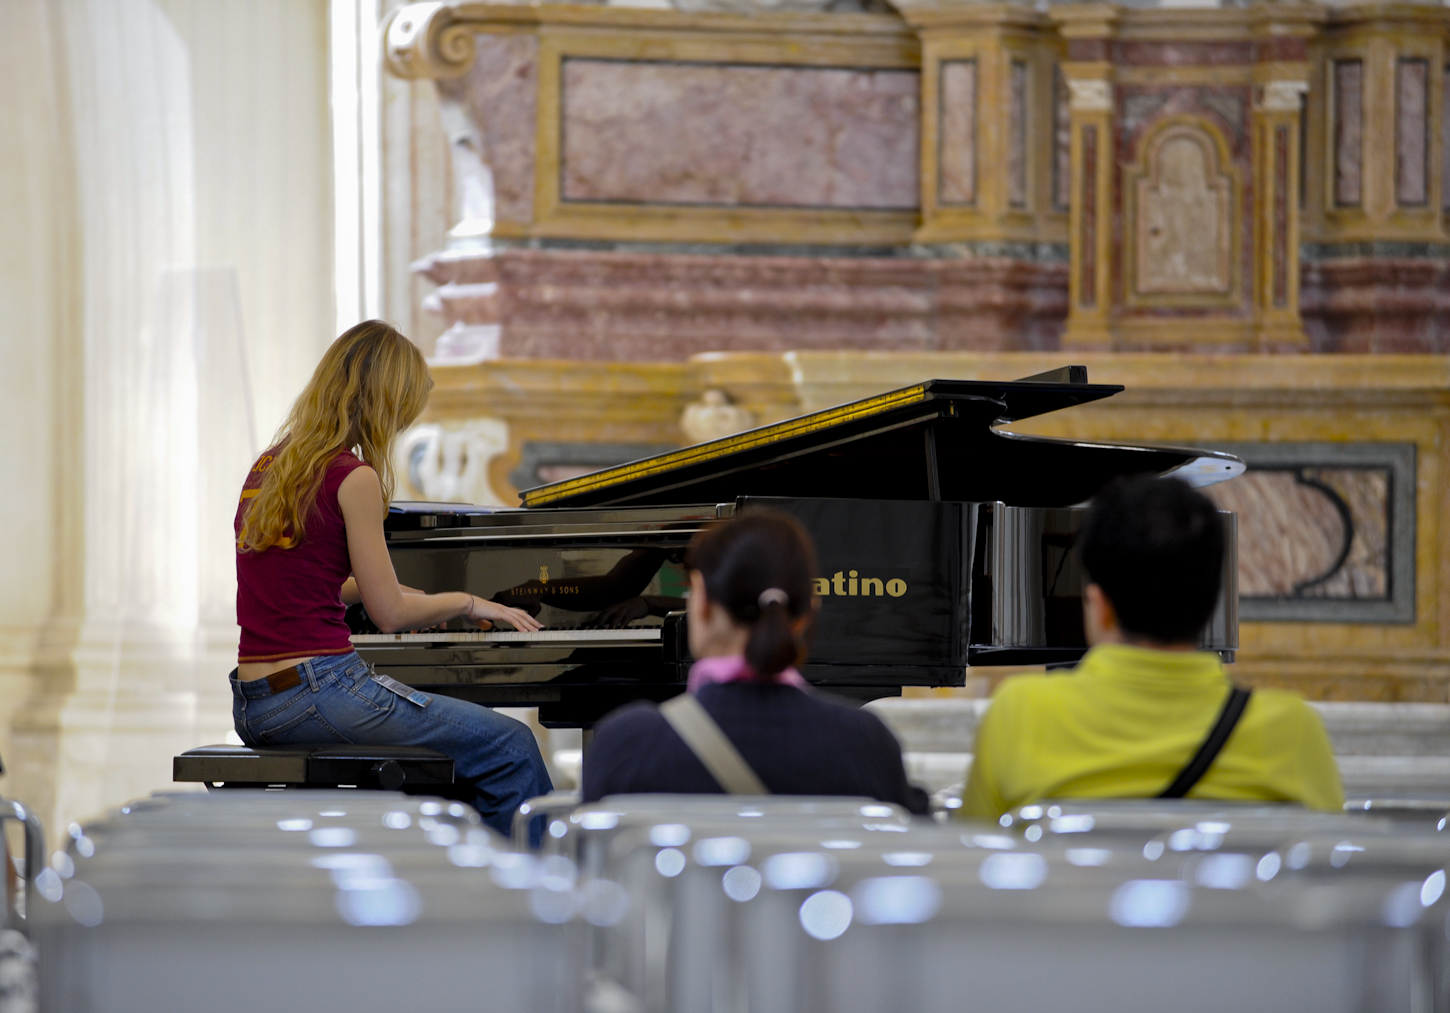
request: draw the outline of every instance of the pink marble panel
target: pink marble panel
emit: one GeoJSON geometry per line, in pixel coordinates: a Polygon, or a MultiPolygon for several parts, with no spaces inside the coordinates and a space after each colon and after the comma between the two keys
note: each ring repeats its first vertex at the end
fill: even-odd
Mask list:
{"type": "Polygon", "coordinates": [[[1273,167],[1272,299],[1275,306],[1286,306],[1288,297],[1288,237],[1289,227],[1288,214],[1289,198],[1288,191],[1289,135],[1287,127],[1279,126],[1274,129],[1273,167]]]}
{"type": "Polygon", "coordinates": [[[1421,206],[1428,202],[1428,128],[1429,72],[1428,61],[1422,58],[1397,60],[1396,69],[1396,200],[1400,205],[1421,206]]]}
{"type": "Polygon", "coordinates": [[[1358,256],[1309,261],[1302,265],[1301,311],[1313,351],[1361,354],[1413,353],[1418,354],[1444,354],[1450,351],[1450,261],[1420,257],[1373,257],[1358,256]]]}
{"type": "Polygon", "coordinates": [[[1450,161],[1450,65],[1442,69],[1441,140],[1440,150],[1442,161],[1442,207],[1450,210],[1450,185],[1446,184],[1447,177],[1450,177],[1450,173],[1445,170],[1450,161]]]}
{"type": "Polygon", "coordinates": [[[1334,182],[1335,203],[1341,206],[1358,206],[1361,200],[1362,127],[1363,123],[1362,60],[1343,60],[1334,62],[1335,175],[1334,182]]]}
{"type": "Polygon", "coordinates": [[[1354,528],[1349,554],[1340,569],[1327,580],[1305,591],[1305,596],[1345,599],[1383,599],[1389,595],[1389,501],[1390,475],[1387,470],[1356,468],[1306,468],[1306,478],[1323,483],[1337,492],[1349,508],[1354,528]]]}
{"type": "Polygon", "coordinates": [[[1068,90],[1060,65],[1054,68],[1054,150],[1053,203],[1057,210],[1069,210],[1071,198],[1071,122],[1068,90]]]}
{"type": "Polygon", "coordinates": [[[1388,593],[1388,472],[1382,469],[1342,468],[1317,468],[1304,470],[1304,478],[1330,487],[1348,505],[1353,527],[1349,555],[1338,569],[1333,569],[1348,533],[1334,499],[1313,485],[1298,480],[1294,472],[1283,470],[1252,470],[1240,478],[1206,490],[1219,507],[1238,514],[1239,595],[1258,598],[1295,596],[1297,588],[1332,571],[1329,578],[1302,588],[1301,596],[1336,599],[1384,599],[1388,593]]]}
{"type": "Polygon", "coordinates": [[[1097,125],[1090,124],[1082,126],[1082,170],[1079,257],[1079,301],[1081,306],[1091,308],[1097,305],[1097,212],[1098,196],[1097,166],[1098,152],[1097,125]]]}
{"type": "Polygon", "coordinates": [[[434,294],[447,324],[501,323],[503,357],[652,361],[680,360],[707,351],[834,349],[1027,351],[1056,349],[1067,308],[1067,265],[994,258],[827,257],[625,252],[617,250],[506,249],[492,256],[454,252],[432,255],[414,268],[440,286],[434,294]],[[490,278],[498,283],[497,295],[484,294],[480,282],[490,278]]]}
{"type": "Polygon", "coordinates": [[[1255,46],[1255,58],[1257,62],[1293,62],[1304,61],[1309,58],[1308,40],[1302,37],[1290,35],[1288,36],[1272,36],[1259,40],[1255,46]]]}
{"type": "Polygon", "coordinates": [[[738,206],[745,205],[887,209],[914,209],[918,203],[918,74],[914,71],[712,65],[569,59],[563,65],[561,191],[565,200],[738,206]]]}
{"type": "Polygon", "coordinates": [[[437,81],[440,97],[465,103],[486,147],[483,156],[493,174],[497,219],[525,223],[532,221],[536,117],[538,40],[535,36],[519,34],[502,35],[481,34],[475,35],[476,57],[468,74],[463,79],[437,81]]]}
{"type": "Polygon", "coordinates": [[[977,65],[975,61],[943,61],[940,69],[939,102],[938,203],[944,205],[973,205],[976,198],[976,105],[977,65]]]}
{"type": "Polygon", "coordinates": [[[1013,207],[1025,207],[1027,202],[1027,145],[1029,106],[1028,99],[1028,67],[1024,62],[1013,60],[1010,66],[1009,91],[1008,171],[1007,176],[1009,205],[1013,207]]]}
{"type": "Polygon", "coordinates": [[[1252,62],[1255,54],[1253,44],[1236,42],[1138,41],[1118,41],[1114,48],[1114,62],[1123,65],[1158,66],[1203,66],[1244,64],[1252,62]]]}

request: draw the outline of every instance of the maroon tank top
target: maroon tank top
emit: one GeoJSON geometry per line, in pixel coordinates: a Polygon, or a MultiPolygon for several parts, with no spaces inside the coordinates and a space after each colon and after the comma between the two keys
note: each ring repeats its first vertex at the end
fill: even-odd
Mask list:
{"type": "MultiPolygon", "coordinates": [[[[340,589],[351,573],[344,521],[338,501],[338,489],[345,478],[364,463],[349,451],[340,452],[330,461],[302,540],[289,548],[277,544],[263,551],[237,551],[237,617],[241,630],[238,662],[261,662],[297,657],[346,654],[352,650],[340,589]]],[[[234,524],[238,539],[249,500],[257,494],[276,450],[274,446],[257,460],[244,485],[234,524]]]]}

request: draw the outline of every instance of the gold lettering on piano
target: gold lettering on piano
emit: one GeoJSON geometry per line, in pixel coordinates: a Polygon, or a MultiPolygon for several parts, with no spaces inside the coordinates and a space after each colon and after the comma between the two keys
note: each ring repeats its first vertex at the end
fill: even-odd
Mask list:
{"type": "Polygon", "coordinates": [[[907,582],[899,578],[862,577],[857,570],[838,571],[830,577],[814,577],[815,593],[819,596],[880,596],[887,595],[897,598],[902,597],[908,590],[907,582]]]}
{"type": "Polygon", "coordinates": [[[502,595],[512,597],[529,597],[556,596],[582,593],[580,586],[576,585],[563,585],[556,584],[547,586],[537,586],[521,585],[509,589],[502,595]]]}

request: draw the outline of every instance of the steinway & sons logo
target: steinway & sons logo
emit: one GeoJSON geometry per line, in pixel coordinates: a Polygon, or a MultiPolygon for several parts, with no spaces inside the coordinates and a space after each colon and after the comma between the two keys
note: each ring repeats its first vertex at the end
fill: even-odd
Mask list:
{"type": "Polygon", "coordinates": [[[555,583],[551,585],[548,565],[540,566],[537,582],[530,582],[510,588],[503,594],[516,598],[539,598],[545,596],[559,596],[582,593],[580,585],[555,583]]]}
{"type": "Polygon", "coordinates": [[[904,595],[908,589],[907,583],[899,578],[884,579],[875,577],[860,577],[857,570],[837,571],[832,577],[814,577],[815,593],[819,596],[837,595],[842,596],[889,596],[898,598],[904,595]]]}

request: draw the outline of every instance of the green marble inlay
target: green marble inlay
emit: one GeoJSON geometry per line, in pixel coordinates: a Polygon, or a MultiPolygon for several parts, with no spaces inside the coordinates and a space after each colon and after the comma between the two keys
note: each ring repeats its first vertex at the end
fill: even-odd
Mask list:
{"type": "Polygon", "coordinates": [[[1365,241],[1337,243],[1302,243],[1300,250],[1301,261],[1313,262],[1352,258],[1388,258],[1450,260],[1450,244],[1412,241],[1365,241]]]}
{"type": "Polygon", "coordinates": [[[735,256],[779,256],[813,258],[873,258],[941,260],[983,258],[1002,258],[1038,263],[1067,263],[1069,256],[1068,244],[997,241],[980,241],[928,244],[881,245],[789,244],[746,243],[734,244],[609,241],[548,238],[512,239],[492,238],[488,243],[449,244],[452,250],[474,249],[480,252],[511,249],[592,251],[660,255],[735,256]]]}

